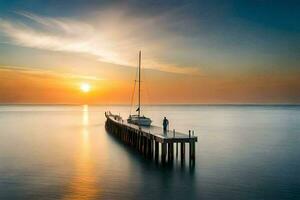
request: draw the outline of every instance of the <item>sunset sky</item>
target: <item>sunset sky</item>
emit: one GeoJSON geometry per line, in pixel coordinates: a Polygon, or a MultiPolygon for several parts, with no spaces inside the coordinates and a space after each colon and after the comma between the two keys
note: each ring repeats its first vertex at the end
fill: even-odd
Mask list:
{"type": "Polygon", "coordinates": [[[143,84],[142,91],[143,103],[155,104],[160,103],[168,104],[211,103],[300,103],[300,1],[264,1],[260,0],[238,1],[231,0],[225,1],[179,1],[173,0],[151,1],[130,0],[126,1],[99,1],[75,0],[71,1],[51,0],[30,0],[26,1],[0,0],[0,103],[79,103],[124,104],[130,103],[138,60],[138,51],[142,49],[143,84]],[[80,88],[83,83],[91,85],[90,92],[83,92],[80,88]]]}

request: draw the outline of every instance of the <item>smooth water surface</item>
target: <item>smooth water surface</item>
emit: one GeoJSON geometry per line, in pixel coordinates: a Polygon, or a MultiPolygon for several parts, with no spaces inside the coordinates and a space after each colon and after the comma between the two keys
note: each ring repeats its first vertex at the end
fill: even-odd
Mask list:
{"type": "Polygon", "coordinates": [[[125,106],[8,106],[2,105],[0,109],[0,199],[140,199],[240,199],[300,199],[300,106],[149,106],[145,108],[145,113],[154,119],[154,123],[160,126],[163,116],[168,116],[171,128],[184,132],[193,129],[198,137],[198,142],[196,146],[196,163],[194,169],[189,168],[188,162],[184,167],[176,163],[172,166],[163,166],[145,158],[134,150],[127,147],[106,132],[104,126],[105,122],[104,111],[110,110],[123,116],[128,116],[130,108],[125,106]]]}

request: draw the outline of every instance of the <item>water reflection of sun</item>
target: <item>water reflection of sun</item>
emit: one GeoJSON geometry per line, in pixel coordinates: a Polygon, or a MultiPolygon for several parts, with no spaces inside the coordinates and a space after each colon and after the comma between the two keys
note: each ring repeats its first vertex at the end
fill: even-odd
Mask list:
{"type": "Polygon", "coordinates": [[[89,117],[88,106],[84,105],[83,109],[82,124],[82,140],[81,145],[79,151],[79,155],[76,157],[78,158],[76,162],[77,164],[74,177],[71,181],[69,189],[68,194],[64,199],[68,199],[72,200],[77,199],[94,199],[99,189],[96,186],[96,180],[93,168],[90,152],[90,145],[88,125],[89,123],[89,117]]]}

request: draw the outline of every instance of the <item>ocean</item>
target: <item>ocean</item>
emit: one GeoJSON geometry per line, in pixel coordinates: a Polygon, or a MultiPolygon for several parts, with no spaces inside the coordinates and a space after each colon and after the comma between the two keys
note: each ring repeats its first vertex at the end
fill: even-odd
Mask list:
{"type": "Polygon", "coordinates": [[[284,105],[280,106],[228,105],[217,105],[145,106],[143,112],[153,119],[153,123],[160,126],[165,115],[170,121],[170,128],[186,133],[190,130],[194,130],[198,140],[196,147],[196,160],[195,167],[190,167],[188,161],[183,165],[175,160],[173,165],[163,165],[147,159],[106,132],[104,112],[109,110],[126,118],[132,109],[128,106],[91,106],[85,105],[79,106],[57,105],[1,105],[0,110],[0,199],[6,200],[25,199],[96,199],[119,200],[134,199],[140,200],[147,199],[200,199],[211,200],[236,199],[240,200],[265,199],[275,200],[292,199],[300,199],[300,106],[284,105]]]}

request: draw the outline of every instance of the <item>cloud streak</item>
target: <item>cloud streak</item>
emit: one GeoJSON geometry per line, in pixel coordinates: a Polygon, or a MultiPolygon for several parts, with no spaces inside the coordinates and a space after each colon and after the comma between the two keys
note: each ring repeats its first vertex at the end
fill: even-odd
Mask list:
{"type": "Polygon", "coordinates": [[[100,81],[105,79],[97,77],[91,76],[86,76],[74,74],[66,73],[60,73],[49,70],[45,70],[34,68],[17,67],[13,66],[0,66],[0,72],[15,72],[23,74],[31,75],[36,76],[42,76],[47,75],[48,77],[61,78],[76,79],[83,80],[100,81]]]}
{"type": "Polygon", "coordinates": [[[40,16],[31,13],[23,12],[18,12],[19,15],[23,17],[23,21],[0,19],[0,29],[10,40],[14,44],[27,47],[55,51],[78,53],[92,55],[99,61],[109,63],[125,66],[135,67],[137,64],[137,51],[142,49],[146,56],[143,57],[143,67],[163,71],[176,73],[191,74],[200,73],[197,67],[180,65],[175,62],[167,62],[163,59],[159,58],[158,54],[164,51],[169,42],[180,39],[174,34],[169,32],[164,25],[168,19],[166,16],[154,17],[147,19],[139,19],[130,17],[124,12],[107,11],[104,13],[99,13],[89,18],[78,20],[66,18],[56,18],[40,16]],[[158,38],[157,34],[160,34],[158,38]]]}

